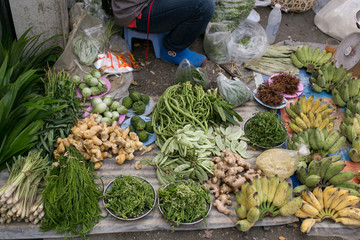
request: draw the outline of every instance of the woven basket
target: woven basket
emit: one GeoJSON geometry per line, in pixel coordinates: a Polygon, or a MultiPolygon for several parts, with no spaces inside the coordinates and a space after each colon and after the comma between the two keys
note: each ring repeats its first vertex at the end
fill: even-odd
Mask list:
{"type": "Polygon", "coordinates": [[[288,12],[304,12],[312,8],[316,2],[316,0],[272,0],[272,5],[274,5],[277,3],[278,3],[282,6],[281,9],[288,12]]]}

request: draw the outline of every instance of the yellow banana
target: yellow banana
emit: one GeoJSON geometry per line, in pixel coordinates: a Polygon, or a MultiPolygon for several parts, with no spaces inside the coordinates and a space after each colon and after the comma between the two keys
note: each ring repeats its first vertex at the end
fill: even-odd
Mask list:
{"type": "Polygon", "coordinates": [[[266,202],[268,199],[268,194],[269,182],[267,177],[266,176],[262,176],[260,180],[261,184],[262,191],[263,197],[263,202],[266,202]]]}
{"type": "Polygon", "coordinates": [[[334,209],[344,198],[348,196],[350,192],[347,190],[343,189],[339,189],[339,190],[334,198],[334,199],[331,204],[330,203],[329,209],[334,209]]]}
{"type": "Polygon", "coordinates": [[[307,98],[306,103],[306,110],[305,114],[309,113],[312,107],[313,102],[314,104],[313,98],[314,100],[314,95],[311,95],[311,96],[307,98]]]}
{"type": "Polygon", "coordinates": [[[329,105],[327,104],[325,104],[317,108],[314,112],[314,114],[319,113],[320,113],[329,107],[329,105]]]}
{"type": "Polygon", "coordinates": [[[341,217],[343,218],[336,218],[336,220],[334,221],[339,222],[345,225],[360,226],[360,220],[349,218],[341,217]]]}
{"type": "Polygon", "coordinates": [[[289,183],[285,180],[282,180],[278,185],[276,190],[275,195],[272,202],[275,207],[279,207],[284,201],[287,195],[289,183]]]}
{"type": "Polygon", "coordinates": [[[244,220],[238,220],[240,221],[236,222],[236,228],[241,231],[244,232],[248,231],[248,230],[255,224],[250,222],[246,219],[242,219],[244,220]]]}
{"type": "Polygon", "coordinates": [[[302,110],[302,112],[306,112],[306,102],[305,95],[302,95],[301,99],[300,97],[300,106],[302,110]]]}
{"type": "Polygon", "coordinates": [[[247,210],[248,209],[247,206],[247,196],[242,193],[243,192],[238,192],[235,196],[235,197],[237,204],[244,206],[247,210]]]}
{"type": "Polygon", "coordinates": [[[323,192],[323,194],[324,208],[326,208],[327,209],[330,204],[329,203],[329,198],[339,189],[332,187],[334,186],[329,186],[325,188],[323,192]]]}
{"type": "Polygon", "coordinates": [[[254,185],[256,189],[256,190],[258,193],[260,203],[264,202],[263,201],[263,194],[261,184],[260,177],[258,176],[256,176],[253,180],[254,185]]]}
{"type": "Polygon", "coordinates": [[[260,215],[260,211],[258,206],[256,206],[251,208],[250,208],[248,212],[247,211],[247,215],[246,219],[250,222],[253,223],[257,221],[258,220],[260,215]]]}
{"type": "Polygon", "coordinates": [[[303,191],[302,194],[303,200],[304,200],[309,203],[314,207],[320,212],[323,209],[321,204],[319,202],[315,196],[311,191],[307,190],[305,191],[303,191]]]}
{"type": "Polygon", "coordinates": [[[322,100],[321,98],[317,98],[312,105],[310,110],[309,111],[309,112],[313,112],[314,113],[320,105],[322,100]]]}
{"type": "Polygon", "coordinates": [[[314,127],[315,117],[314,113],[311,111],[309,113],[309,118],[308,116],[310,123],[310,128],[313,128],[314,127]]]}
{"type": "Polygon", "coordinates": [[[343,199],[344,200],[340,202],[334,209],[335,211],[339,211],[345,208],[355,206],[359,201],[359,197],[353,196],[354,195],[349,195],[343,199]]]}
{"type": "Polygon", "coordinates": [[[314,127],[317,128],[319,128],[321,124],[322,120],[321,114],[317,113],[315,115],[314,127]]]}
{"type": "Polygon", "coordinates": [[[300,208],[302,204],[302,200],[300,196],[294,198],[279,209],[280,214],[283,216],[289,216],[295,214],[300,208]]]}
{"type": "Polygon", "coordinates": [[[308,128],[307,125],[300,117],[296,117],[295,120],[296,125],[303,129],[304,130],[306,130],[308,128]]]}
{"type": "Polygon", "coordinates": [[[305,213],[309,215],[308,216],[312,218],[317,216],[319,214],[319,210],[318,210],[313,206],[309,203],[303,200],[302,205],[300,209],[305,213]]]}
{"type": "Polygon", "coordinates": [[[334,124],[335,123],[331,122],[327,124],[326,129],[328,133],[332,131],[334,128],[334,124]]]}
{"type": "Polygon", "coordinates": [[[322,188],[320,187],[316,187],[315,189],[314,187],[313,193],[317,199],[320,205],[321,205],[321,209],[325,208],[324,207],[323,194],[322,188]]]}
{"type": "Polygon", "coordinates": [[[327,200],[326,205],[324,201],[324,208],[326,209],[330,209],[330,207],[332,203],[335,199],[335,197],[339,194],[337,193],[341,190],[338,188],[337,187],[335,192],[333,192],[333,194],[328,197],[327,200]]]}
{"type": "Polygon", "coordinates": [[[305,122],[305,123],[308,129],[309,128],[311,127],[311,124],[309,119],[302,111],[300,114],[301,119],[305,122]]]}
{"type": "Polygon", "coordinates": [[[259,193],[255,192],[253,193],[249,195],[248,194],[247,201],[248,201],[247,203],[250,210],[253,207],[258,206],[260,205],[259,196],[258,198],[258,194],[259,193]]]}
{"type": "Polygon", "coordinates": [[[289,126],[291,129],[292,130],[296,133],[302,132],[304,130],[302,128],[298,126],[294,123],[290,122],[289,125],[289,126]]]}
{"type": "Polygon", "coordinates": [[[247,188],[249,184],[250,183],[246,182],[241,186],[241,191],[242,195],[247,196],[246,191],[247,188]]]}
{"type": "Polygon", "coordinates": [[[301,232],[305,233],[309,233],[310,232],[312,227],[314,226],[316,222],[320,222],[322,220],[318,219],[314,219],[310,218],[309,219],[305,219],[302,223],[300,227],[301,232]]]}
{"type": "Polygon", "coordinates": [[[321,112],[320,113],[322,117],[322,119],[326,119],[334,110],[333,108],[327,108],[327,109],[321,112]]]}
{"type": "Polygon", "coordinates": [[[360,220],[360,210],[359,208],[349,207],[347,208],[345,208],[337,212],[338,216],[343,217],[344,217],[360,220]]]}
{"type": "Polygon", "coordinates": [[[249,196],[257,191],[255,185],[251,182],[250,182],[246,189],[246,196],[249,196]]]}
{"type": "Polygon", "coordinates": [[[360,125],[356,117],[355,116],[353,120],[353,124],[355,128],[355,130],[357,135],[360,135],[360,125]]]}
{"type": "Polygon", "coordinates": [[[296,217],[301,218],[310,218],[309,214],[306,213],[300,209],[299,208],[295,214],[296,217]]]}
{"type": "Polygon", "coordinates": [[[322,121],[319,127],[321,130],[325,128],[328,124],[329,123],[329,119],[327,118],[323,120],[322,121]]]}
{"type": "Polygon", "coordinates": [[[244,205],[240,204],[238,204],[235,209],[236,215],[241,219],[245,219],[247,216],[247,211],[244,205]]]}
{"type": "Polygon", "coordinates": [[[279,179],[277,175],[276,175],[270,179],[269,182],[268,199],[268,203],[272,203],[273,200],[276,192],[277,187],[279,183],[279,179]]]}

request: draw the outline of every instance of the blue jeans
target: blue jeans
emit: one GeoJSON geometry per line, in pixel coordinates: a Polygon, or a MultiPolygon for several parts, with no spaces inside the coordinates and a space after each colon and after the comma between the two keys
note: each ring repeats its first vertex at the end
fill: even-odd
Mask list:
{"type": "MultiPolygon", "coordinates": [[[[163,46],[167,49],[173,51],[182,51],[193,43],[205,30],[213,15],[215,5],[214,0],[154,0],[150,15],[149,33],[159,33],[170,32],[163,38],[163,46]]],[[[147,32],[147,26],[150,4],[142,11],[142,18],[136,20],[137,30],[141,32],[147,32]]]]}

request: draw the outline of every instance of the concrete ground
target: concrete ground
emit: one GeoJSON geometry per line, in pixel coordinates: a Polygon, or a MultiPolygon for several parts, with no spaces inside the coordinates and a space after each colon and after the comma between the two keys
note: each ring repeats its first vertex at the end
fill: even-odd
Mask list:
{"type": "MultiPolygon", "coordinates": [[[[99,240],[102,239],[112,239],[127,240],[131,239],[158,240],[166,239],[181,240],[186,239],[190,240],[201,239],[249,239],[253,240],[272,239],[287,239],[300,240],[305,239],[314,240],[329,239],[327,240],[342,239],[337,237],[308,236],[300,232],[299,228],[299,224],[290,224],[290,225],[263,227],[254,227],[249,231],[245,233],[239,231],[235,228],[216,229],[193,231],[177,231],[173,232],[167,231],[131,232],[113,234],[91,235],[89,239],[99,240]]],[[[133,53],[136,59],[145,66],[143,70],[134,73],[134,79],[137,85],[132,85],[129,89],[135,89],[152,96],[160,96],[168,86],[174,84],[174,76],[177,66],[162,62],[161,60],[155,58],[151,44],[150,43],[149,56],[145,62],[146,41],[142,40],[135,40],[133,43],[133,53]]],[[[314,23],[314,12],[311,10],[303,13],[283,13],[281,25],[275,42],[292,39],[293,41],[323,43],[321,44],[337,43],[334,39],[318,30],[314,23]]],[[[216,87],[215,81],[217,74],[220,70],[218,66],[209,60],[204,68],[207,72],[211,81],[211,86],[216,87]]],[[[265,28],[268,15],[271,9],[270,7],[260,7],[255,9],[260,15],[261,19],[260,24],[265,28]]],[[[203,38],[199,38],[190,48],[200,53],[204,53],[202,45],[203,38]]],[[[243,75],[251,74],[244,70],[243,75]]]]}

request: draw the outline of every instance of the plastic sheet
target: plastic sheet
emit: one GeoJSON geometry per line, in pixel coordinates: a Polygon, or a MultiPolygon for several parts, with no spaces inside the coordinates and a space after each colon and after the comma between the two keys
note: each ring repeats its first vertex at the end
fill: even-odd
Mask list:
{"type": "MultiPolygon", "coordinates": [[[[123,221],[116,219],[112,216],[108,216],[100,221],[89,234],[117,233],[124,232],[152,231],[159,230],[172,230],[172,225],[165,221],[158,209],[154,209],[151,213],[141,220],[133,221],[123,221]]],[[[151,160],[159,150],[156,146],[152,151],[142,156],[137,152],[135,154],[135,160],[127,161],[122,165],[116,165],[114,158],[108,158],[103,161],[104,165],[100,169],[96,171],[97,175],[102,177],[105,186],[117,176],[121,174],[138,175],[147,179],[154,186],[156,190],[159,188],[160,184],[156,177],[156,173],[153,167],[145,165],[139,170],[135,170],[134,166],[135,162],[146,158],[151,160]]],[[[63,238],[63,234],[57,234],[53,231],[43,232],[39,232],[39,227],[31,224],[21,223],[16,222],[7,226],[0,225],[1,238],[6,239],[23,239],[46,238],[63,238]]],[[[234,202],[230,208],[232,210],[230,215],[225,215],[219,212],[213,207],[207,219],[207,225],[203,221],[197,224],[191,225],[181,225],[173,230],[192,230],[213,229],[234,227],[238,219],[234,210],[236,205],[234,202]]],[[[289,217],[284,217],[278,216],[274,218],[266,217],[263,221],[255,223],[255,226],[266,226],[281,225],[296,222],[297,218],[293,216],[289,217]]],[[[260,111],[263,108],[253,101],[249,101],[240,107],[235,109],[245,120],[251,117],[253,113],[260,111]]],[[[8,177],[8,172],[5,170],[0,173],[0,186],[4,185],[8,177]]],[[[106,211],[102,204],[102,200],[99,201],[104,216],[106,215],[106,211]]],[[[251,150],[248,152],[256,156],[262,152],[256,151],[251,150]]],[[[250,164],[255,164],[255,159],[249,159],[250,164]]],[[[235,202],[234,195],[231,200],[235,202]]]]}

